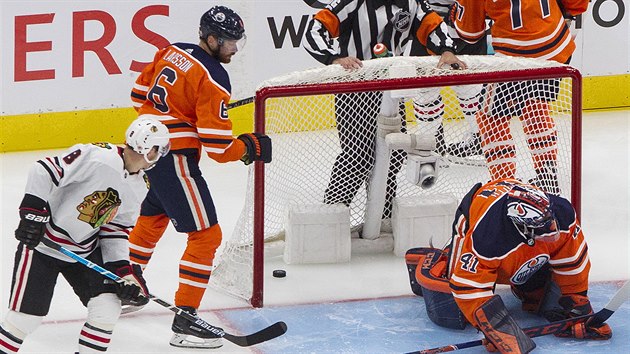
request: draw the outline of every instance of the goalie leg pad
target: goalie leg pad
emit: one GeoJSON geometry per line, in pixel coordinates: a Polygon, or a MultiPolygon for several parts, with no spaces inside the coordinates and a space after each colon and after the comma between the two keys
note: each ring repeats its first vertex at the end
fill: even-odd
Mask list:
{"type": "Polygon", "coordinates": [[[405,255],[405,259],[409,277],[410,281],[410,285],[413,293],[419,296],[423,296],[422,292],[422,288],[418,282],[416,278],[416,270],[418,265],[422,263],[421,258],[428,253],[436,250],[432,248],[421,247],[413,248],[408,250],[405,255]]]}
{"type": "Polygon", "coordinates": [[[501,353],[528,353],[533,350],[536,346],[534,342],[518,325],[509,313],[504,304],[500,296],[494,295],[491,299],[487,301],[475,311],[474,316],[480,329],[484,334],[489,342],[501,353]]]}
{"type": "Polygon", "coordinates": [[[449,281],[446,277],[446,270],[448,259],[447,253],[442,250],[428,248],[425,254],[421,254],[418,258],[418,266],[416,269],[416,278],[418,283],[421,287],[425,303],[427,313],[431,321],[442,327],[454,329],[464,329],[468,322],[456,303],[449,286],[449,281]]]}

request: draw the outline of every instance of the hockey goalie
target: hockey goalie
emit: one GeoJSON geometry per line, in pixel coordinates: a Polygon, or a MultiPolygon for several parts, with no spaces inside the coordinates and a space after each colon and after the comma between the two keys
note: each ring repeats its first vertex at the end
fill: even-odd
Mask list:
{"type": "MultiPolygon", "coordinates": [[[[512,179],[505,179],[490,182],[484,185],[476,184],[462,200],[456,212],[451,244],[443,250],[432,248],[414,248],[407,251],[406,258],[413,292],[424,297],[428,317],[435,323],[444,327],[462,329],[470,323],[486,335],[488,350],[504,353],[527,353],[535,348],[535,344],[516,323],[495,291],[497,284],[509,285],[512,292],[521,302],[523,311],[540,315],[551,322],[593,313],[587,293],[590,264],[587,245],[573,206],[564,198],[546,193],[534,186],[512,179]]],[[[576,324],[555,336],[594,340],[606,340],[611,338],[612,332],[608,324],[592,325],[588,322],[576,324]]]]}

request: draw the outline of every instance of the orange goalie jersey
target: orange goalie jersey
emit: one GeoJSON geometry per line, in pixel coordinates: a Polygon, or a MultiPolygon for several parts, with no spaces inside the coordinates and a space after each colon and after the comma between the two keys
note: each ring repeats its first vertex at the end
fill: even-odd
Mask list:
{"type": "Polygon", "coordinates": [[[196,44],[176,43],[162,49],[157,52],[152,63],[145,68],[137,79],[131,93],[131,98],[135,109],[141,114],[156,115],[158,119],[168,127],[171,137],[171,150],[194,149],[202,149],[213,159],[220,162],[234,161],[240,159],[246,150],[243,142],[233,138],[231,121],[228,117],[227,107],[231,94],[231,86],[228,74],[219,61],[212,57],[196,44]]]}
{"type": "Polygon", "coordinates": [[[491,182],[471,192],[464,198],[458,209],[454,226],[455,232],[452,245],[452,252],[449,261],[451,291],[458,306],[471,324],[477,325],[473,315],[474,311],[493,296],[496,284],[519,285],[524,284],[536,272],[548,263],[552,272],[552,279],[559,287],[563,294],[573,294],[588,290],[588,278],[590,263],[587,252],[587,245],[574,209],[568,200],[554,195],[548,195],[556,222],[559,235],[537,238],[530,247],[507,215],[507,195],[514,185],[523,183],[510,179],[505,179],[491,182]]]}
{"type": "Polygon", "coordinates": [[[588,0],[457,0],[458,8],[454,26],[461,38],[468,42],[474,43],[484,35],[486,26],[486,16],[494,21],[491,30],[493,47],[496,52],[510,56],[542,58],[556,61],[562,63],[567,63],[576,47],[563,15],[563,10],[566,15],[576,16],[587,10],[588,0]],[[562,11],[559,4],[563,7],[562,11]]]}

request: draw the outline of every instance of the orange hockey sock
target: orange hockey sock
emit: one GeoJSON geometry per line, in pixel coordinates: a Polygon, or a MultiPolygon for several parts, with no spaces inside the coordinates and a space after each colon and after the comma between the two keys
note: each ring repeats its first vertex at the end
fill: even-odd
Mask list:
{"type": "Polygon", "coordinates": [[[188,233],[188,243],[179,265],[179,287],[175,295],[175,305],[179,307],[184,306],[189,306],[198,309],[208,283],[211,274],[213,262],[216,250],[221,243],[222,237],[222,233],[220,225],[216,224],[207,229],[188,233]]]}

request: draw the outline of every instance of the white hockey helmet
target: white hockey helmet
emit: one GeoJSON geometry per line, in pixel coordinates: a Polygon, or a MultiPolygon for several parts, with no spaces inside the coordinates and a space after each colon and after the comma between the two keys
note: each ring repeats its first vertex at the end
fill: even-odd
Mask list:
{"type": "Polygon", "coordinates": [[[144,159],[151,164],[155,164],[158,160],[169,152],[170,148],[170,143],[169,132],[165,125],[158,120],[149,116],[141,115],[131,123],[126,132],[126,144],[134,151],[144,156],[144,159]],[[153,160],[149,159],[148,155],[154,147],[157,147],[158,153],[157,157],[153,160]]]}

